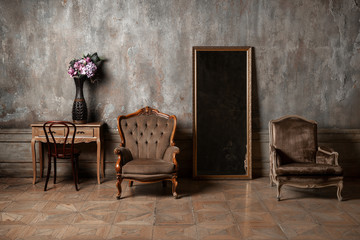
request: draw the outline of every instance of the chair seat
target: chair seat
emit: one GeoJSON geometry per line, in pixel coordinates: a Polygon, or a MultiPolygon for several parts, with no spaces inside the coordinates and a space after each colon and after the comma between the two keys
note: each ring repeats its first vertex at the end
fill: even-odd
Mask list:
{"type": "Polygon", "coordinates": [[[294,175],[341,175],[343,174],[343,170],[340,166],[336,165],[321,164],[311,163],[292,163],[288,164],[285,164],[280,166],[276,169],[276,173],[281,176],[294,175]]]}
{"type": "MultiPolygon", "coordinates": [[[[54,150],[53,150],[51,155],[54,157],[61,158],[61,159],[66,158],[71,158],[71,148],[65,148],[65,151],[63,151],[63,148],[58,148],[57,151],[57,155],[56,155],[54,150]]],[[[76,148],[74,148],[74,157],[78,157],[80,154],[80,150],[79,150],[76,148]]]]}
{"type": "Polygon", "coordinates": [[[171,162],[165,161],[161,159],[134,159],[124,165],[122,169],[122,173],[125,174],[142,174],[146,175],[159,174],[166,174],[173,173],[175,169],[175,165],[171,162]]]}

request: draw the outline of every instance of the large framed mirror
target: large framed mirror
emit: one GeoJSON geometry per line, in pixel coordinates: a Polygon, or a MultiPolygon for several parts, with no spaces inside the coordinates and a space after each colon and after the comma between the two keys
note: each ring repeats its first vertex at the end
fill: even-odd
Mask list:
{"type": "Polygon", "coordinates": [[[193,47],[193,88],[194,92],[193,99],[193,131],[194,157],[193,176],[196,178],[237,178],[252,179],[251,132],[251,47],[201,47],[193,47]]]}

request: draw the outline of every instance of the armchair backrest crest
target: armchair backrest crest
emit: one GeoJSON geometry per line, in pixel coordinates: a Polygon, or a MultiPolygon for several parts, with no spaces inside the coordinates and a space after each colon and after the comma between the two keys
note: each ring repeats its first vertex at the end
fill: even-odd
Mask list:
{"type": "Polygon", "coordinates": [[[274,146],[278,150],[281,160],[281,164],[288,163],[294,163],[315,162],[316,157],[317,145],[317,123],[314,121],[310,121],[303,118],[295,115],[291,115],[275,120],[270,121],[269,125],[270,133],[270,145],[274,146]]]}
{"type": "Polygon", "coordinates": [[[118,116],[118,128],[121,139],[121,145],[129,149],[133,158],[151,158],[162,159],[167,147],[175,145],[173,141],[176,125],[176,118],[174,115],[170,116],[166,114],[158,112],[157,110],[149,107],[145,107],[134,113],[124,116],[118,116]]]}

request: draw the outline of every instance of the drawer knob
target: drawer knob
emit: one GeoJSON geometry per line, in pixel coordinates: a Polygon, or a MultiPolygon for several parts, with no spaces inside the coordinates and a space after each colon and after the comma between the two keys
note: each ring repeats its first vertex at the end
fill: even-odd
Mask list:
{"type": "Polygon", "coordinates": [[[75,133],[80,134],[85,134],[85,132],[83,131],[78,131],[75,133]]]}

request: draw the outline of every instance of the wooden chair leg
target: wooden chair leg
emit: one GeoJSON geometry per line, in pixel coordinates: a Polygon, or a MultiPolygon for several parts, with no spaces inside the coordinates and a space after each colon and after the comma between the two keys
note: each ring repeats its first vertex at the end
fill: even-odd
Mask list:
{"type": "Polygon", "coordinates": [[[132,187],[133,185],[133,181],[129,181],[129,187],[132,187]]]}
{"type": "Polygon", "coordinates": [[[175,175],[172,179],[172,193],[174,198],[177,199],[178,197],[178,193],[177,195],[176,190],[178,183],[176,179],[176,177],[175,175]]]}
{"type": "Polygon", "coordinates": [[[73,158],[71,159],[72,165],[73,177],[76,190],[76,191],[80,190],[78,188],[77,182],[76,171],[75,161],[73,158]]]}
{"type": "Polygon", "coordinates": [[[54,158],[54,184],[56,184],[56,178],[57,174],[56,169],[57,169],[56,160],[57,160],[55,156],[54,158]]]}
{"type": "Polygon", "coordinates": [[[49,156],[48,159],[48,168],[46,180],[44,190],[45,192],[47,189],[47,187],[50,175],[51,169],[51,156],[49,156]]]}
{"type": "Polygon", "coordinates": [[[280,197],[282,184],[278,183],[277,184],[277,200],[280,201],[280,197]]]}
{"type": "Polygon", "coordinates": [[[343,199],[341,194],[343,187],[343,181],[342,181],[338,183],[337,191],[337,195],[338,201],[342,201],[343,199]]]}
{"type": "MultiPolygon", "coordinates": [[[[116,186],[118,190],[118,193],[116,197],[118,199],[122,198],[121,197],[122,188],[121,190],[121,184],[123,180],[121,176],[121,175],[120,173],[117,177],[117,179],[116,186]]],[[[131,180],[130,182],[132,182],[131,180]]]]}
{"type": "Polygon", "coordinates": [[[79,158],[75,158],[76,168],[76,173],[77,183],[79,184],[80,183],[79,180],[79,158]]]}

